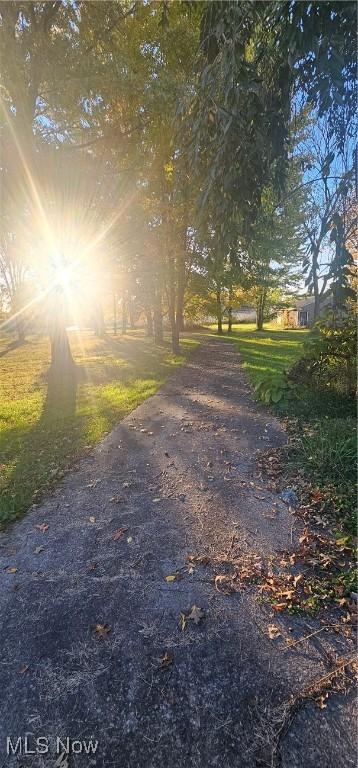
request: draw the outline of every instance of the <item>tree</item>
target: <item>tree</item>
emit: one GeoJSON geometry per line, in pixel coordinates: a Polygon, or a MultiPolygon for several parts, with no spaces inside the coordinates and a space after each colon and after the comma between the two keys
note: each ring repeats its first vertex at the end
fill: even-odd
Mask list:
{"type": "Polygon", "coordinates": [[[328,284],[333,292],[337,304],[341,303],[348,288],[348,278],[352,260],[346,243],[353,231],[354,223],[348,212],[354,189],[354,157],[352,151],[354,131],[352,123],[347,123],[344,144],[332,134],[328,121],[324,118],[318,119],[316,115],[311,118],[313,125],[301,148],[305,170],[306,196],[307,202],[304,226],[307,241],[303,265],[306,276],[306,284],[314,296],[314,317],[319,317],[321,301],[328,284]]]}

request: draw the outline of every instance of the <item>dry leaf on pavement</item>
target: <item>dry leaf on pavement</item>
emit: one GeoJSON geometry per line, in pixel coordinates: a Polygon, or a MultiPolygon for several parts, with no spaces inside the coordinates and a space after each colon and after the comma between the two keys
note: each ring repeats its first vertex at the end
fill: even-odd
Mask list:
{"type": "Polygon", "coordinates": [[[201,608],[195,605],[193,605],[187,617],[188,620],[192,620],[197,626],[201,620],[205,615],[201,608]]]}
{"type": "Polygon", "coordinates": [[[168,651],[166,651],[163,656],[160,662],[160,667],[162,670],[167,669],[172,665],[174,658],[172,653],[168,651]]]}
{"type": "Polygon", "coordinates": [[[164,577],[167,583],[172,583],[182,578],[180,572],[177,572],[164,577]]]}
{"type": "Polygon", "coordinates": [[[270,624],[267,629],[268,629],[267,633],[269,637],[270,640],[276,639],[279,636],[281,636],[281,633],[279,629],[276,625],[272,624],[270,624]]]}
{"type": "Polygon", "coordinates": [[[187,626],[187,615],[186,617],[185,613],[181,612],[179,616],[179,624],[181,631],[185,631],[185,630],[187,626]]]}
{"type": "Polygon", "coordinates": [[[94,631],[98,639],[106,639],[111,629],[107,624],[104,624],[96,623],[94,631]]]}
{"type": "Polygon", "coordinates": [[[121,528],[117,529],[111,538],[115,541],[117,541],[121,539],[127,531],[129,529],[121,527],[123,528],[121,528]]]}

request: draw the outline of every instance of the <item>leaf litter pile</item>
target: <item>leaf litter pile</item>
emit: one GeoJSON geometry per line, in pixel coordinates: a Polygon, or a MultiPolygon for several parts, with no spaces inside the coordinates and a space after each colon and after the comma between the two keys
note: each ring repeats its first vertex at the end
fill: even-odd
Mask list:
{"type": "MultiPolygon", "coordinates": [[[[314,613],[331,608],[335,605],[344,611],[343,623],[348,624],[355,623],[357,619],[357,593],[356,544],[355,539],[344,530],[344,519],[340,525],[335,516],[330,515],[325,492],[314,487],[301,476],[292,484],[299,500],[296,508],[290,508],[291,512],[304,521],[305,527],[297,551],[289,554],[283,553],[280,562],[282,573],[267,585],[267,591],[274,603],[274,597],[279,597],[280,587],[283,599],[278,601],[276,609],[314,613]],[[302,570],[297,573],[299,565],[302,570]]],[[[262,473],[267,479],[271,488],[278,492],[282,489],[283,470],[282,465],[282,448],[261,455],[259,465],[262,473]]]]}
{"type": "Polygon", "coordinates": [[[354,552],[345,539],[339,541],[313,532],[306,528],[300,538],[298,549],[294,552],[282,552],[268,558],[264,558],[256,552],[241,548],[237,533],[233,535],[230,546],[225,552],[211,554],[192,554],[187,556],[188,572],[192,574],[197,566],[210,566],[212,573],[212,581],[214,589],[221,594],[228,596],[254,584],[262,599],[266,599],[275,613],[284,612],[317,614],[330,608],[339,609],[341,623],[347,635],[347,626],[354,624],[357,617],[357,604],[351,583],[347,576],[350,572],[354,552]]]}

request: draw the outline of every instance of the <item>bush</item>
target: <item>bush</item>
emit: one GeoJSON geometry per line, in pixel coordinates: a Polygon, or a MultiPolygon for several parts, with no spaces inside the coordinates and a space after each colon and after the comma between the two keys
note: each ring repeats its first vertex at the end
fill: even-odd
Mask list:
{"type": "Polygon", "coordinates": [[[289,380],[320,390],[331,390],[351,396],[356,393],[357,336],[356,319],[354,313],[350,312],[341,321],[339,325],[335,325],[332,318],[328,318],[316,324],[316,330],[304,345],[304,351],[302,357],[293,365],[288,374],[289,380]]]}
{"type": "Polygon", "coordinates": [[[254,385],[254,389],[258,397],[266,404],[281,404],[286,401],[289,393],[290,386],[281,374],[266,374],[254,385]]]}

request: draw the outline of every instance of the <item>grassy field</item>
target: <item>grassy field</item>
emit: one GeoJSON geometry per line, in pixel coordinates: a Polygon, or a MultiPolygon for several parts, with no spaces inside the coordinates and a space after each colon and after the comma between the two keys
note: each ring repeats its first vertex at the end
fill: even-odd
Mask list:
{"type": "Polygon", "coordinates": [[[159,349],[139,331],[132,331],[125,337],[107,335],[105,339],[99,339],[89,332],[69,332],[70,344],[76,364],[76,374],[63,392],[62,383],[52,384],[47,375],[50,359],[49,342],[47,338],[31,338],[23,345],[17,348],[8,338],[0,338],[0,524],[9,521],[27,509],[46,487],[59,477],[70,463],[101,438],[124,416],[155,391],[176,366],[180,365],[198,342],[190,340],[182,340],[182,357],[173,357],[167,345],[159,349]]]}

